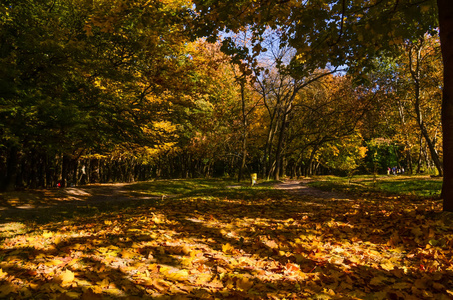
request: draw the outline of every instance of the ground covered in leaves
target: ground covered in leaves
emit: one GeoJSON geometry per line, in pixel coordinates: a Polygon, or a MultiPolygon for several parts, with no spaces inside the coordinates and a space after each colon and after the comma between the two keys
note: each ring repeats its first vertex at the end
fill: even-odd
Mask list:
{"type": "MultiPolygon", "coordinates": [[[[440,213],[441,201],[400,197],[373,198],[337,196],[333,194],[313,193],[306,189],[276,190],[272,186],[256,187],[229,186],[219,181],[193,181],[162,181],[123,187],[124,193],[108,203],[108,186],[102,186],[105,199],[99,202],[88,199],[94,190],[81,188],[76,203],[59,203],[54,199],[50,207],[34,207],[29,215],[19,208],[4,207],[0,224],[0,298],[17,299],[306,299],[453,299],[453,227],[450,214],[440,213]],[[16,220],[12,220],[9,212],[14,213],[16,220]],[[18,211],[27,216],[21,219],[18,211]]],[[[2,195],[2,201],[11,202],[7,195],[2,195]]]]}

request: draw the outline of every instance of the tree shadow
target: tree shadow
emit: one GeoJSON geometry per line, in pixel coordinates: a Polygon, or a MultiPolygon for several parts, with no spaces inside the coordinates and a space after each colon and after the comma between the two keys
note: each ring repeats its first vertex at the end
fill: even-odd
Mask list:
{"type": "MultiPolygon", "coordinates": [[[[81,297],[91,289],[108,298],[197,299],[268,299],[328,297],[336,299],[363,298],[376,299],[406,299],[410,297],[442,299],[451,296],[447,290],[453,286],[453,275],[451,267],[451,240],[441,240],[452,227],[447,225],[441,226],[436,216],[427,217],[427,212],[435,212],[438,207],[429,201],[419,203],[387,201],[331,199],[286,194],[278,198],[226,199],[210,199],[191,197],[153,201],[146,200],[130,207],[122,207],[98,214],[96,218],[84,217],[67,222],[51,223],[36,229],[31,236],[2,241],[0,268],[8,275],[0,275],[3,284],[45,287],[35,289],[28,288],[37,298],[48,296],[63,297],[72,291],[81,297]],[[77,280],[66,283],[55,280],[63,270],[71,270],[77,280]],[[438,242],[438,246],[427,247],[431,240],[438,242]],[[46,229],[48,238],[38,239],[43,234],[46,229]]],[[[33,298],[19,289],[10,291],[8,295],[17,299],[33,298]]]]}

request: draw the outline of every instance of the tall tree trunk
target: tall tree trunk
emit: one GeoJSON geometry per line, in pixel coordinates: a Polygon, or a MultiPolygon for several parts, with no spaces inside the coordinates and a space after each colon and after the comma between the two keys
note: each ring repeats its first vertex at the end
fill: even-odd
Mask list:
{"type": "Polygon", "coordinates": [[[62,160],[61,183],[61,187],[66,187],[68,182],[69,169],[69,165],[70,161],[69,156],[65,154],[63,154],[62,160]]]}
{"type": "Polygon", "coordinates": [[[411,147],[409,141],[409,137],[404,112],[404,107],[399,99],[398,100],[398,108],[401,124],[402,129],[404,138],[404,142],[406,150],[406,158],[408,170],[406,171],[411,175],[413,172],[412,162],[411,147]]]}
{"type": "Polygon", "coordinates": [[[450,0],[437,0],[439,15],[439,22],[441,46],[444,69],[444,81],[442,105],[442,117],[443,139],[443,158],[444,174],[442,191],[443,205],[443,210],[453,212],[453,6],[450,0]]]}
{"type": "Polygon", "coordinates": [[[247,138],[248,130],[246,106],[245,91],[245,82],[243,79],[240,83],[241,87],[241,96],[242,108],[241,106],[242,112],[242,140],[242,159],[238,175],[238,182],[242,181],[243,176],[243,172],[246,166],[247,150],[247,138]]]}
{"type": "Polygon", "coordinates": [[[410,71],[413,81],[414,79],[415,101],[415,110],[417,118],[417,124],[418,124],[422,134],[426,141],[429,149],[430,150],[430,154],[438,171],[439,176],[443,176],[442,164],[439,157],[434,144],[428,132],[424,122],[421,110],[420,103],[421,99],[420,93],[421,89],[420,78],[421,74],[420,73],[421,49],[421,44],[420,46],[416,46],[410,49],[409,53],[410,65],[410,71]],[[415,56],[415,67],[413,64],[414,54],[415,56]]]}
{"type": "MultiPolygon", "coordinates": [[[[247,137],[245,136],[243,136],[242,147],[242,157],[241,164],[239,169],[238,178],[238,182],[240,182],[242,180],[243,176],[243,172],[246,166],[247,148],[247,137]]],[[[246,135],[246,133],[243,134],[246,135]]]]}
{"type": "Polygon", "coordinates": [[[287,114],[284,114],[281,127],[279,132],[279,136],[277,146],[275,157],[275,162],[276,164],[274,176],[275,180],[279,180],[280,178],[280,174],[282,166],[282,157],[281,157],[284,140],[285,130],[286,132],[287,120],[287,114]]]}

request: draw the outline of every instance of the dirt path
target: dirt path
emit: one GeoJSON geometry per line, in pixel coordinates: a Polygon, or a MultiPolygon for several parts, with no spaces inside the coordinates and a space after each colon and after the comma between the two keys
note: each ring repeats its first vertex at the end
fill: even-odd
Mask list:
{"type": "MultiPolygon", "coordinates": [[[[28,220],[40,220],[44,222],[57,216],[61,218],[65,216],[69,217],[73,216],[76,211],[80,212],[99,209],[107,209],[124,205],[136,204],[151,200],[160,200],[162,196],[154,196],[139,194],[129,187],[132,183],[118,183],[116,184],[99,184],[80,187],[73,187],[57,189],[20,191],[5,193],[0,193],[0,222],[8,222],[28,220]]],[[[339,200],[349,199],[350,197],[339,193],[322,191],[308,186],[308,180],[289,180],[275,185],[274,188],[285,190],[299,197],[309,197],[326,200],[334,199],[339,200]]]]}
{"type": "Polygon", "coordinates": [[[336,192],[332,192],[324,191],[308,186],[307,184],[311,180],[288,180],[281,183],[275,185],[275,188],[278,189],[288,190],[290,193],[301,196],[308,196],[323,199],[329,199],[344,200],[351,199],[351,196],[342,193],[336,192]]]}
{"type": "Polygon", "coordinates": [[[148,196],[140,195],[127,187],[132,183],[118,183],[114,184],[98,184],[79,187],[57,188],[36,190],[18,191],[4,193],[0,193],[0,222],[7,222],[29,220],[47,220],[51,219],[55,216],[72,216],[77,211],[86,211],[117,206],[126,203],[134,203],[141,202],[152,199],[160,199],[160,196],[148,196]]]}

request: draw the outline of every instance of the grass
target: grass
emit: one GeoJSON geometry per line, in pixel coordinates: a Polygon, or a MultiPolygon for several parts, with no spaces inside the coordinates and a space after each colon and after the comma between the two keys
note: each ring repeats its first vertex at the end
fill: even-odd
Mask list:
{"type": "Polygon", "coordinates": [[[322,176],[316,177],[314,181],[309,184],[312,186],[324,190],[345,192],[360,195],[367,195],[371,194],[377,196],[409,196],[417,198],[438,198],[440,195],[442,184],[442,180],[438,178],[431,178],[427,176],[385,176],[383,175],[376,177],[376,181],[372,175],[356,175],[352,179],[349,183],[347,178],[332,176],[322,176]]]}
{"type": "Polygon", "coordinates": [[[136,183],[126,187],[127,190],[136,195],[161,196],[167,196],[179,198],[196,197],[213,197],[231,199],[235,199],[252,200],[267,196],[278,196],[283,192],[273,189],[273,184],[278,183],[275,181],[268,181],[262,182],[252,187],[248,181],[244,181],[238,182],[234,180],[214,179],[185,179],[183,180],[160,180],[136,183]]]}
{"type": "MultiPolygon", "coordinates": [[[[285,192],[273,189],[273,182],[262,182],[252,187],[248,181],[238,182],[234,180],[212,179],[173,179],[171,180],[158,180],[125,184],[110,184],[92,185],[63,189],[20,191],[9,193],[0,193],[0,222],[19,222],[45,224],[52,222],[58,222],[79,217],[94,217],[99,214],[113,212],[128,208],[132,209],[147,205],[157,205],[164,199],[170,198],[176,202],[186,200],[196,199],[205,201],[218,199],[227,200],[233,200],[240,199],[246,201],[252,201],[260,199],[273,198],[280,199],[285,196],[285,192]]],[[[0,238],[4,235],[0,228],[0,238]]]]}

